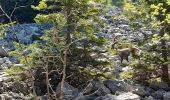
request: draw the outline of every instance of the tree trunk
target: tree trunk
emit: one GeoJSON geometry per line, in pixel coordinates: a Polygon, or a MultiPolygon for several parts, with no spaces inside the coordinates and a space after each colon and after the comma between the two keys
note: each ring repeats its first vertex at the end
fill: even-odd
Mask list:
{"type": "Polygon", "coordinates": [[[107,6],[108,4],[108,0],[106,0],[105,3],[107,6]]]}
{"type": "MultiPolygon", "coordinates": [[[[168,69],[168,63],[167,65],[168,59],[168,54],[166,44],[166,40],[162,39],[161,40],[161,47],[162,45],[161,49],[163,49],[161,51],[163,60],[162,69],[162,80],[166,82],[169,80],[168,69]]],[[[162,29],[161,30],[160,36],[163,37],[165,33],[164,30],[164,28],[162,29]]]]}

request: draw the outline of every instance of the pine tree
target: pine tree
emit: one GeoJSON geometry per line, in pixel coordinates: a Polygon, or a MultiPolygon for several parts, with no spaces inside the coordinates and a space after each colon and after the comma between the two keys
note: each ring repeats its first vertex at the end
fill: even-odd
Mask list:
{"type": "MultiPolygon", "coordinates": [[[[73,74],[73,76],[67,79],[67,81],[75,85],[79,85],[84,84],[88,81],[87,80],[96,78],[97,79],[102,78],[100,77],[109,78],[105,75],[104,71],[105,73],[104,67],[109,66],[109,62],[100,60],[98,55],[102,54],[104,51],[99,47],[102,47],[106,49],[105,47],[106,40],[102,38],[96,36],[95,33],[100,30],[98,29],[102,26],[98,16],[99,16],[102,10],[95,6],[96,4],[95,0],[60,0],[54,1],[44,0],[40,2],[38,6],[33,6],[34,9],[40,10],[45,12],[45,13],[39,14],[37,15],[35,19],[37,23],[48,23],[53,24],[53,28],[46,33],[42,38],[46,43],[46,45],[41,45],[43,48],[45,52],[40,54],[42,54],[47,57],[48,54],[52,54],[55,56],[59,56],[63,59],[65,57],[66,65],[66,76],[69,76],[73,74]],[[47,12],[50,8],[52,12],[53,7],[54,9],[58,8],[61,10],[54,10],[54,12],[46,13],[47,12]],[[64,57],[66,48],[68,49],[66,56],[66,58],[65,55],[64,57]]],[[[57,58],[53,63],[57,65],[59,70],[61,70],[64,66],[61,60],[57,58]]]]}

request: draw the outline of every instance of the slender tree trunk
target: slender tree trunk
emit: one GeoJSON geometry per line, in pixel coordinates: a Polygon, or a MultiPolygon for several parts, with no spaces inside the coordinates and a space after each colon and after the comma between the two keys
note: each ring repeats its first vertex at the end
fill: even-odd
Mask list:
{"type": "Polygon", "coordinates": [[[46,84],[47,92],[47,96],[48,100],[50,100],[50,94],[49,83],[50,85],[49,80],[49,75],[48,77],[49,71],[48,67],[49,63],[48,65],[49,61],[49,58],[47,58],[47,62],[45,67],[46,71],[46,84]]]}
{"type": "Polygon", "coordinates": [[[105,1],[106,5],[108,5],[108,0],[105,1]]]}
{"type": "MultiPolygon", "coordinates": [[[[161,51],[163,60],[162,69],[162,80],[166,82],[169,80],[168,68],[168,64],[164,62],[168,62],[168,54],[166,44],[166,40],[161,39],[161,47],[162,45],[161,49],[163,49],[161,51]]],[[[165,33],[164,31],[164,27],[161,31],[160,36],[163,37],[165,33]]]]}
{"type": "Polygon", "coordinates": [[[72,19],[71,8],[72,10],[70,3],[69,5],[69,1],[68,1],[67,5],[66,9],[67,7],[67,23],[68,27],[67,25],[67,31],[66,44],[72,43],[71,42],[71,35],[73,31],[72,24],[72,19]]]}

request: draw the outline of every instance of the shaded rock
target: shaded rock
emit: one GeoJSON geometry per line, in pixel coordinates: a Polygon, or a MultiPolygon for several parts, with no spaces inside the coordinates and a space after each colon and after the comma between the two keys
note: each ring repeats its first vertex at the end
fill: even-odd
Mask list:
{"type": "Polygon", "coordinates": [[[123,82],[122,81],[114,80],[107,80],[103,82],[106,87],[112,92],[110,93],[114,93],[113,94],[118,91],[124,91],[123,87],[122,89],[120,85],[123,85],[123,82]]]}
{"type": "Polygon", "coordinates": [[[155,99],[151,96],[147,97],[145,97],[144,100],[157,100],[155,99]]]}
{"type": "Polygon", "coordinates": [[[165,92],[163,96],[163,99],[166,100],[170,100],[170,92],[165,92]]]}
{"type": "Polygon", "coordinates": [[[143,97],[149,95],[145,88],[141,86],[135,86],[135,89],[131,92],[133,93],[143,97]]]}
{"type": "Polygon", "coordinates": [[[164,96],[165,91],[161,89],[161,90],[156,91],[152,93],[151,92],[151,96],[152,96],[156,99],[163,99],[163,94],[164,96]]]}
{"type": "Polygon", "coordinates": [[[1,95],[4,91],[3,87],[0,87],[0,93],[1,95]]]}
{"type": "MultiPolygon", "coordinates": [[[[76,88],[75,88],[67,83],[66,81],[64,84],[64,92],[63,90],[64,94],[64,98],[71,98],[69,99],[73,100],[78,96],[79,92],[80,91],[76,88]]],[[[62,93],[61,88],[61,83],[57,86],[56,90],[56,94],[58,94],[58,95],[62,93]]]]}
{"type": "Polygon", "coordinates": [[[19,64],[20,61],[18,57],[12,56],[13,57],[9,57],[9,59],[12,63],[19,64]]]}
{"type": "Polygon", "coordinates": [[[147,91],[148,95],[150,95],[154,92],[155,92],[152,88],[148,87],[145,89],[147,91]]]}
{"type": "Polygon", "coordinates": [[[105,86],[109,89],[111,89],[109,90],[113,93],[118,92],[127,92],[131,91],[135,89],[133,85],[130,83],[127,82],[129,81],[115,80],[107,80],[103,82],[105,86]]]}
{"type": "Polygon", "coordinates": [[[22,82],[17,82],[19,81],[12,83],[10,87],[11,87],[13,92],[20,93],[20,92],[25,94],[28,93],[29,89],[29,88],[26,83],[22,82]]]}
{"type": "Polygon", "coordinates": [[[152,82],[149,87],[150,87],[155,90],[163,89],[164,90],[170,90],[170,88],[169,88],[167,83],[163,82],[152,82]]]}
{"type": "Polygon", "coordinates": [[[95,81],[91,81],[84,90],[83,93],[84,95],[88,95],[93,94],[94,95],[103,96],[107,94],[110,94],[110,90],[106,87],[105,86],[105,85],[99,82],[95,81]]]}

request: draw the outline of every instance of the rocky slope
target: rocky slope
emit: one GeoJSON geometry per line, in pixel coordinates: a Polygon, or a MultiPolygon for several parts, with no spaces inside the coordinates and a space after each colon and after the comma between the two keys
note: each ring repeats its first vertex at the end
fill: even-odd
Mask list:
{"type": "MultiPolygon", "coordinates": [[[[78,89],[70,85],[66,82],[65,85],[64,91],[65,95],[64,100],[170,100],[170,87],[165,83],[154,83],[149,85],[147,84],[142,84],[137,82],[124,80],[106,80],[102,82],[91,80],[85,89],[81,90],[78,89]]],[[[131,27],[129,22],[127,18],[122,15],[122,10],[121,8],[113,7],[109,7],[109,12],[104,15],[100,16],[101,20],[105,21],[104,22],[104,28],[100,30],[102,31],[98,33],[97,34],[96,32],[97,36],[102,37],[107,39],[111,42],[112,39],[117,35],[121,35],[121,39],[129,41],[142,41],[146,35],[147,36],[148,36],[152,34],[152,32],[149,27],[143,26],[138,30],[135,30],[131,27]],[[113,16],[117,18],[113,20],[113,16]]],[[[12,44],[12,40],[15,40],[14,35],[13,37],[12,33],[16,32],[18,37],[22,43],[29,44],[27,43],[32,43],[36,40],[43,34],[44,30],[49,28],[51,27],[50,25],[46,25],[28,24],[23,24],[19,25],[16,25],[14,30],[10,30],[8,31],[5,39],[0,40],[0,45],[6,47],[4,48],[8,51],[15,49],[12,44]]],[[[26,96],[27,93],[29,89],[29,85],[24,82],[18,82],[14,81],[14,79],[10,77],[5,73],[4,72],[0,72],[0,99],[4,100],[27,100],[33,97],[29,96],[26,96]]],[[[121,65],[119,57],[115,56],[111,56],[110,54],[104,54],[109,58],[105,60],[115,61],[117,65],[114,65],[112,69],[110,69],[117,78],[119,78],[119,73],[124,70],[123,69],[127,67],[128,69],[127,62],[123,62],[125,63],[121,65]]],[[[0,63],[1,69],[4,69],[12,66],[17,63],[16,60],[9,59],[11,58],[9,57],[3,57],[1,58],[0,59],[0,63]]],[[[56,93],[60,93],[60,86],[59,84],[57,88],[56,86],[56,93]]],[[[48,99],[44,96],[40,96],[40,100],[44,100],[48,99]]],[[[140,24],[142,23],[137,23],[140,24]]]]}

